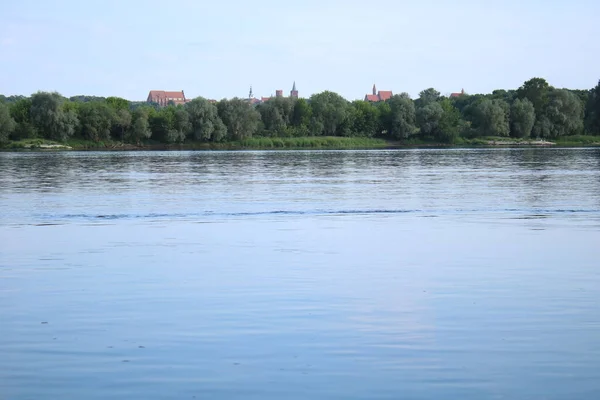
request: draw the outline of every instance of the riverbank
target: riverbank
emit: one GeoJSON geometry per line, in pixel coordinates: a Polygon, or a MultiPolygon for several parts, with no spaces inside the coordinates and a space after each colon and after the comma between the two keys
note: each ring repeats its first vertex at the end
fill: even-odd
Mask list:
{"type": "Polygon", "coordinates": [[[458,138],[456,142],[451,144],[419,140],[393,141],[373,138],[341,137],[303,137],[281,138],[257,137],[237,141],[213,143],[194,141],[178,144],[168,144],[156,142],[147,142],[139,144],[133,144],[116,141],[97,142],[74,139],[64,143],[41,139],[26,139],[19,141],[11,141],[0,148],[6,151],[32,150],[39,151],[50,151],[81,150],[110,151],[114,150],[127,151],[154,150],[247,150],[306,149],[389,149],[427,147],[545,147],[553,146],[564,147],[593,147],[600,146],[600,136],[582,136],[563,137],[553,141],[499,137],[477,138],[472,139],[458,138]]]}
{"type": "Polygon", "coordinates": [[[222,142],[212,142],[190,141],[183,143],[169,144],[149,141],[138,144],[133,144],[114,141],[97,142],[81,140],[69,140],[63,143],[42,139],[28,139],[10,142],[1,148],[5,150],[242,150],[255,149],[259,150],[278,149],[382,149],[396,146],[396,143],[381,139],[348,137],[314,137],[280,138],[258,137],[238,141],[222,142]]]}

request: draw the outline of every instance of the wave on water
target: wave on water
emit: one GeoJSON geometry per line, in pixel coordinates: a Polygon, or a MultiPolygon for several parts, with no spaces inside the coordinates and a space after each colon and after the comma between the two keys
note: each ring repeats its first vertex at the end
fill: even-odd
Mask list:
{"type": "Polygon", "coordinates": [[[448,209],[444,210],[398,209],[340,209],[318,210],[275,210],[253,211],[225,212],[206,211],[193,213],[137,213],[103,214],[88,213],[72,214],[45,214],[35,216],[44,221],[36,224],[40,226],[54,225],[58,222],[77,221],[89,221],[93,222],[123,220],[177,220],[235,218],[269,217],[304,216],[355,216],[409,214],[432,218],[444,215],[462,215],[466,214],[487,215],[508,214],[507,217],[513,219],[539,219],[548,218],[554,215],[567,214],[600,214],[600,209],[511,209],[448,209]]]}
{"type": "Polygon", "coordinates": [[[131,219],[182,219],[212,217],[244,217],[277,216],[328,215],[360,215],[417,213],[425,211],[419,210],[397,210],[376,209],[372,210],[277,210],[255,211],[223,212],[208,211],[196,213],[158,213],[136,214],[76,214],[52,215],[47,217],[62,219],[110,220],[131,219]]]}

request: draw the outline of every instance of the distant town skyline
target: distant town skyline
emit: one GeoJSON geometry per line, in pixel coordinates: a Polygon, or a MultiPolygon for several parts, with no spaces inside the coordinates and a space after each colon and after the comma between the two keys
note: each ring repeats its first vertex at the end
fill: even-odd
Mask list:
{"type": "Polygon", "coordinates": [[[217,99],[246,96],[250,83],[259,96],[270,96],[278,88],[288,90],[289,81],[296,80],[304,97],[326,90],[335,91],[349,100],[362,99],[374,83],[395,93],[408,92],[414,99],[421,90],[432,87],[447,95],[464,89],[470,93],[488,93],[496,89],[515,89],[532,77],[543,77],[553,86],[588,90],[598,82],[600,58],[596,39],[600,34],[596,18],[600,13],[600,3],[595,0],[530,0],[526,2],[511,0],[493,3],[471,0],[406,2],[394,0],[383,0],[375,5],[356,0],[309,0],[293,4],[270,0],[258,3],[237,1],[200,3],[187,0],[174,0],[167,5],[159,0],[105,0],[40,2],[35,0],[4,3],[0,17],[0,93],[7,95],[29,95],[38,91],[57,91],[66,96],[84,95],[115,96],[142,102],[150,89],[184,90],[188,99],[200,96],[217,99]]]}

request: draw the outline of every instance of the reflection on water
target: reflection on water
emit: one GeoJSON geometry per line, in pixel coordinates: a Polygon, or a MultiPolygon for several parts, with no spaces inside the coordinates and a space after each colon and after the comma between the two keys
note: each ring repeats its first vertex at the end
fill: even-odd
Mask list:
{"type": "Polygon", "coordinates": [[[600,396],[600,272],[597,266],[600,238],[600,150],[590,149],[525,149],[453,150],[399,151],[0,153],[0,399],[198,398],[255,399],[491,398],[532,399],[596,398],[600,396]]]}

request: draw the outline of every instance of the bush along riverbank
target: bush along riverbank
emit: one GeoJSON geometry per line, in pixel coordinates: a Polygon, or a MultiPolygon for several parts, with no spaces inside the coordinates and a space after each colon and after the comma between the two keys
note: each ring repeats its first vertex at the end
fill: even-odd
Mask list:
{"type": "Polygon", "coordinates": [[[283,138],[258,137],[235,141],[214,143],[198,141],[192,141],[175,144],[166,144],[158,142],[146,141],[135,144],[113,141],[98,142],[82,140],[69,140],[65,142],[59,142],[43,139],[28,139],[6,143],[0,147],[3,151],[64,151],[68,150],[89,151],[126,151],[171,150],[288,150],[317,149],[340,150],[378,149],[427,148],[445,148],[452,147],[461,148],[484,147],[546,147],[550,146],[569,147],[600,147],[600,136],[572,136],[569,140],[553,141],[526,139],[516,139],[493,137],[470,139],[459,138],[452,144],[415,139],[403,141],[392,141],[374,138],[318,137],[283,138]]]}
{"type": "Polygon", "coordinates": [[[0,96],[0,144],[6,148],[65,149],[136,148],[196,148],[200,149],[243,148],[371,148],[411,146],[462,145],[516,146],[531,145],[597,145],[600,134],[600,84],[589,90],[557,89],[541,78],[532,78],[515,90],[496,90],[489,94],[453,93],[449,98],[432,88],[421,91],[417,100],[404,93],[382,97],[373,96],[351,102],[330,91],[314,94],[310,98],[276,97],[264,100],[232,98],[216,102],[199,97],[179,105],[160,106],[154,103],[134,102],[115,97],[78,96],[66,98],[57,93],[39,92],[29,96],[0,96]]]}
{"type": "Polygon", "coordinates": [[[284,138],[255,137],[236,141],[230,141],[214,143],[198,141],[191,141],[183,143],[168,144],[150,141],[145,141],[138,144],[132,144],[115,141],[107,141],[99,142],[80,140],[69,140],[65,142],[59,142],[43,139],[29,139],[5,143],[3,150],[219,150],[270,149],[379,149],[399,146],[398,143],[375,138],[318,137],[284,138]]]}

